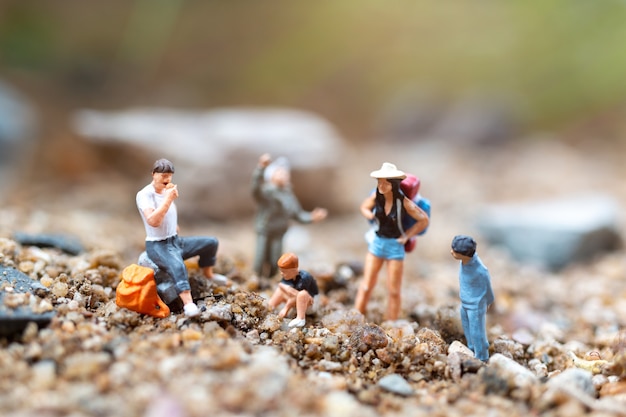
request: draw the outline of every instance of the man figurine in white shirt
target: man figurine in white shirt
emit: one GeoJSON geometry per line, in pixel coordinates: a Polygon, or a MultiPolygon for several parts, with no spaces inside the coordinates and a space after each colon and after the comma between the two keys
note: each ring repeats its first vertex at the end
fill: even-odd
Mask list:
{"type": "Polygon", "coordinates": [[[184,260],[194,256],[199,255],[198,263],[205,276],[219,285],[225,285],[227,281],[226,277],[213,272],[218,246],[218,240],[213,237],[178,237],[177,210],[174,202],[179,194],[176,185],[171,182],[175,167],[168,159],[159,159],[154,163],[152,173],[152,182],[137,193],[136,202],[146,230],[146,252],[150,260],[174,279],[177,292],[182,302],[185,315],[189,317],[196,316],[201,312],[192,299],[188,275],[184,260]]]}

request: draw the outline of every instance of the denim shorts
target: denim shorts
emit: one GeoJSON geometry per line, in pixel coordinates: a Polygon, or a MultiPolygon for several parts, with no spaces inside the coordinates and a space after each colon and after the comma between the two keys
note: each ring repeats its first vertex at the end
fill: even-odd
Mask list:
{"type": "Polygon", "coordinates": [[[379,258],[390,260],[403,260],[405,256],[405,249],[402,243],[398,242],[396,238],[386,238],[375,235],[372,241],[369,243],[368,248],[369,252],[379,258]]]}

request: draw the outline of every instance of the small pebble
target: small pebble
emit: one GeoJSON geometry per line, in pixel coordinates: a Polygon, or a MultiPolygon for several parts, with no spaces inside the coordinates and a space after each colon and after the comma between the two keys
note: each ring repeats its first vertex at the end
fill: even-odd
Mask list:
{"type": "Polygon", "coordinates": [[[379,380],[378,385],[383,389],[390,392],[403,396],[410,396],[414,394],[414,391],[410,384],[401,376],[396,374],[393,374],[385,376],[379,380]]]}

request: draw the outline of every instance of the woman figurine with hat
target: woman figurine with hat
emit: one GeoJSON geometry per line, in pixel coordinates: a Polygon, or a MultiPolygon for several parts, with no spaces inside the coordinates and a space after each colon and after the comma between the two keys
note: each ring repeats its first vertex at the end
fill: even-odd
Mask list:
{"type": "Polygon", "coordinates": [[[379,170],[371,172],[370,176],[377,179],[377,191],[361,203],[360,210],[363,216],[377,224],[378,228],[373,239],[369,242],[364,269],[364,277],[358,289],[354,307],[364,315],[372,292],[376,284],[379,272],[386,260],[388,274],[387,278],[388,302],[385,316],[385,320],[398,320],[401,306],[401,289],[405,251],[404,245],[408,240],[428,227],[429,221],[427,214],[401,192],[400,183],[407,175],[393,164],[385,162],[379,170]],[[407,230],[402,230],[401,220],[403,215],[409,215],[415,219],[416,223],[407,230]]]}

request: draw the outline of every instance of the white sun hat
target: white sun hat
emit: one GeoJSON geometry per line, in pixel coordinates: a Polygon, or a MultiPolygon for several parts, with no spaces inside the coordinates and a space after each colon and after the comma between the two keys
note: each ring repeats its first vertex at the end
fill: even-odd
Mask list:
{"type": "Polygon", "coordinates": [[[393,163],[384,162],[379,170],[374,171],[370,173],[370,176],[374,178],[397,179],[402,179],[406,178],[406,174],[402,171],[397,169],[396,165],[392,164],[393,163]]]}

